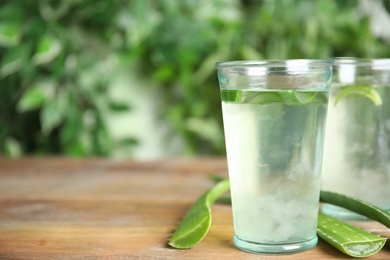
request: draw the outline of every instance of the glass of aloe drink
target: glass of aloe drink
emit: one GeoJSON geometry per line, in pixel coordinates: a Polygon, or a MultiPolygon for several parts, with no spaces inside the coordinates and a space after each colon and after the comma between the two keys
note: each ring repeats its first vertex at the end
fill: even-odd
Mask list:
{"type": "MultiPolygon", "coordinates": [[[[342,193],[353,196],[371,203],[386,210],[390,211],[390,59],[369,59],[347,58],[335,58],[333,68],[334,74],[331,85],[326,132],[326,140],[324,153],[323,174],[323,189],[342,193]]],[[[331,205],[325,204],[321,207],[323,212],[338,218],[346,220],[359,220],[361,216],[341,208],[331,205]]]]}
{"type": "Polygon", "coordinates": [[[278,254],[298,252],[314,247],[317,243],[316,229],[321,181],[321,170],[325,125],[327,111],[329,87],[332,75],[332,60],[277,60],[273,61],[237,61],[216,63],[221,96],[224,128],[232,202],[232,208],[235,234],[233,240],[236,247],[242,250],[253,253],[278,254]]]}

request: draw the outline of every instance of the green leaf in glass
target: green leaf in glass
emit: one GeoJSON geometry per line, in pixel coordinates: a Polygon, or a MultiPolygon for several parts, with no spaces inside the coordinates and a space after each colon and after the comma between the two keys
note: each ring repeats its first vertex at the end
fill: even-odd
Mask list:
{"type": "Polygon", "coordinates": [[[241,97],[241,91],[239,90],[232,90],[222,89],[221,92],[221,97],[222,101],[226,101],[231,102],[240,101],[241,97]]]}
{"type": "Polygon", "coordinates": [[[369,99],[377,106],[381,105],[382,101],[381,97],[374,87],[370,85],[348,85],[343,88],[337,95],[335,101],[335,105],[337,105],[339,101],[347,97],[355,96],[361,97],[365,97],[369,99]]]}

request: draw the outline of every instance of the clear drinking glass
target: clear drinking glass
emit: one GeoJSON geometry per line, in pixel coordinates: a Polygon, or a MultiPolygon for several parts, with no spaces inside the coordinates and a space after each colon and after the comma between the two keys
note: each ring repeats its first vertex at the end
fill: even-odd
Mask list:
{"type": "MultiPolygon", "coordinates": [[[[342,193],[353,196],[372,203],[386,210],[390,210],[390,59],[369,59],[347,58],[336,58],[333,67],[334,75],[331,86],[326,133],[326,140],[324,153],[323,174],[323,189],[342,193]]],[[[362,216],[332,205],[324,204],[322,208],[323,212],[341,219],[358,219],[362,216]]]]}
{"type": "Polygon", "coordinates": [[[237,61],[217,63],[218,75],[222,104],[224,128],[230,181],[235,235],[234,244],[240,249],[254,253],[278,254],[302,251],[314,247],[317,243],[316,231],[321,179],[321,167],[329,87],[332,74],[332,62],[328,60],[287,60],[283,61],[237,61]]]}

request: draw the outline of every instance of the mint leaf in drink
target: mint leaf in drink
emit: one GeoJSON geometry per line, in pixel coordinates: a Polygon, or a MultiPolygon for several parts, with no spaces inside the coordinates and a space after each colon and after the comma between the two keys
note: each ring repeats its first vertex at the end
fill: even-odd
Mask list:
{"type": "Polygon", "coordinates": [[[336,97],[335,102],[336,106],[338,102],[346,97],[355,96],[361,97],[365,97],[369,99],[377,106],[381,105],[382,101],[381,97],[377,91],[376,91],[374,86],[370,85],[347,85],[340,91],[336,97]]]}

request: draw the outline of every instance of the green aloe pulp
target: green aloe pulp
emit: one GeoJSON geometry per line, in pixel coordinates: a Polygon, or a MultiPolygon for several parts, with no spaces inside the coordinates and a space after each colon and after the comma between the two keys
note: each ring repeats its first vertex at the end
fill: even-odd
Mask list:
{"type": "Polygon", "coordinates": [[[199,243],[206,235],[208,231],[211,224],[212,218],[211,211],[211,207],[216,200],[225,192],[229,190],[229,179],[223,179],[200,197],[187,212],[180,224],[170,239],[168,244],[173,247],[181,249],[190,248],[199,243]]]}

